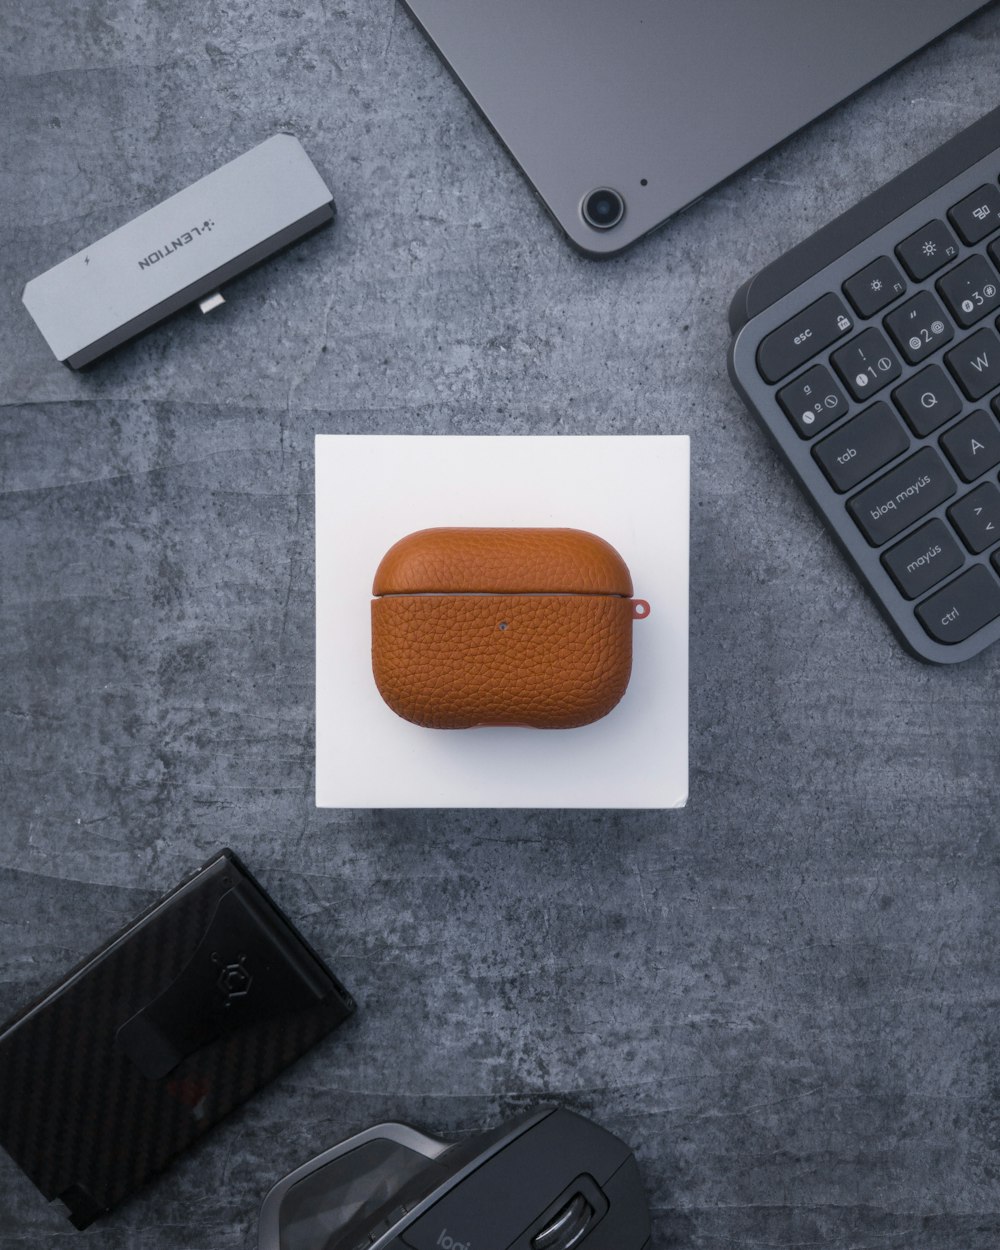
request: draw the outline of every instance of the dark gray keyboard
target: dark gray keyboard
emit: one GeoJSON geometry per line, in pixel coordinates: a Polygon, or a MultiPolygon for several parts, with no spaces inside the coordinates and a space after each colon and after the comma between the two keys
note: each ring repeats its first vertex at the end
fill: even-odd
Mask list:
{"type": "Polygon", "coordinates": [[[730,372],[735,386],[772,439],[904,644],[920,658],[943,663],[967,659],[1000,636],[1000,108],[772,264],[740,289],[733,303],[730,372]]]}

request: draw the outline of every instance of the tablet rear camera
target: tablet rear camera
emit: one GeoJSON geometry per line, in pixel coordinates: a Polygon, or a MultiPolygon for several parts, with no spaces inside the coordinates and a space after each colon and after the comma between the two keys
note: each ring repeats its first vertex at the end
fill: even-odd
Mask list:
{"type": "Polygon", "coordinates": [[[618,225],[625,214],[625,204],[621,195],[615,190],[608,188],[600,188],[588,194],[582,202],[582,214],[587,224],[597,230],[608,230],[618,225]]]}

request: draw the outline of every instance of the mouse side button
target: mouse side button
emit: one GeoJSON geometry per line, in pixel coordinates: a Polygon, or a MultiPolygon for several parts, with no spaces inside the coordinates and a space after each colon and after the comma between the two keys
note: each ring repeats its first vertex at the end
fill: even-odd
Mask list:
{"type": "MultiPolygon", "coordinates": [[[[619,1170],[629,1153],[628,1148],[609,1133],[581,1117],[558,1109],[481,1165],[400,1234],[411,1250],[504,1250],[521,1244],[519,1240],[542,1216],[555,1200],[584,1173],[593,1176],[598,1184],[619,1170]]],[[[557,1243],[552,1250],[565,1250],[557,1243]]]]}
{"type": "Polygon", "coordinates": [[[530,1239],[531,1250],[573,1250],[585,1236],[599,1217],[597,1212],[582,1192],[578,1192],[530,1239]]]}
{"type": "Polygon", "coordinates": [[[572,1250],[646,1250],[651,1236],[651,1228],[648,1206],[635,1157],[630,1155],[618,1170],[604,1184],[603,1189],[608,1205],[605,1217],[592,1223],[576,1243],[572,1250]]]}

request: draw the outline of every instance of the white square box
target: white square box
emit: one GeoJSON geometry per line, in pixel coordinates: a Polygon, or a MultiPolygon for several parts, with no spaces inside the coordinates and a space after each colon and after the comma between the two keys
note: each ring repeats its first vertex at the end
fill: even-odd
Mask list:
{"type": "Polygon", "coordinates": [[[316,560],[316,802],[319,807],[472,807],[675,808],[685,804],[688,785],[688,621],[689,439],[681,436],[319,436],[315,446],[316,560]],[[630,567],[636,597],[650,601],[651,616],[633,623],[633,675],[623,700],[608,716],[588,726],[566,730],[518,728],[427,729],[402,720],[381,700],[371,672],[370,602],[374,573],[387,548],[412,531],[439,526],[516,527],[572,527],[594,532],[614,545],[630,567]]]}

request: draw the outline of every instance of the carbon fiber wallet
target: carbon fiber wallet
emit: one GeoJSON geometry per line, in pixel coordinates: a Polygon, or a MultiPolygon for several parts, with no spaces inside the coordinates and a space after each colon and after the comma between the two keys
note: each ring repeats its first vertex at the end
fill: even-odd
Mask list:
{"type": "Polygon", "coordinates": [[[0,1029],[0,1143],[47,1199],[64,1202],[72,1224],[81,1229],[122,1201],[235,1107],[355,1011],[352,998],[231,851],[225,849],[0,1029]]]}

